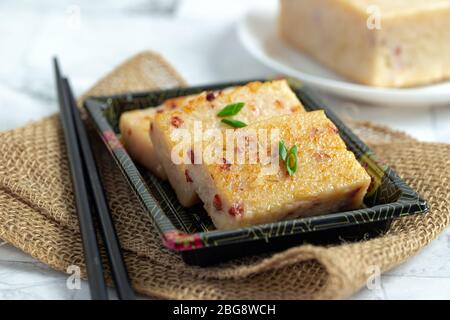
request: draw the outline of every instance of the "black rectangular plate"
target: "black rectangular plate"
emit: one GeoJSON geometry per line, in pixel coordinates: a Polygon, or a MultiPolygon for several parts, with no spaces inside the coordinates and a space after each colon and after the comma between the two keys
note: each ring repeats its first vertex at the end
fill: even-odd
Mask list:
{"type": "Polygon", "coordinates": [[[288,79],[291,87],[308,111],[323,109],[330,120],[336,125],[343,140],[372,178],[372,183],[364,199],[364,208],[356,210],[290,220],[231,230],[216,230],[202,206],[198,205],[191,208],[183,208],[177,200],[174,192],[167,181],[162,181],[140,166],[134,163],[120,142],[119,119],[123,112],[139,108],[155,107],[170,98],[245,84],[247,81],[137,93],[133,93],[104,97],[92,97],[85,100],[85,106],[97,129],[111,154],[145,209],[153,220],[165,246],[176,251],[180,251],[184,260],[189,264],[206,265],[227,260],[232,258],[279,250],[306,242],[326,244],[365,239],[386,231],[393,219],[428,211],[428,204],[386,165],[382,165],[371,151],[330,109],[317,101],[310,92],[294,79],[288,79]]]}

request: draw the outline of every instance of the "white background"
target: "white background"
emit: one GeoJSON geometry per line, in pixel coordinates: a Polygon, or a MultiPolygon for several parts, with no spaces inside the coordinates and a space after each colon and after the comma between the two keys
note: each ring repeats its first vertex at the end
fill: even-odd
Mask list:
{"type": "MultiPolygon", "coordinates": [[[[154,50],[164,55],[191,85],[230,80],[266,77],[276,73],[254,60],[239,43],[236,34],[236,23],[247,11],[256,6],[276,6],[276,0],[227,1],[223,0],[184,0],[80,1],[58,0],[22,1],[4,0],[0,3],[0,131],[17,127],[55,112],[57,108],[51,62],[51,57],[57,54],[64,71],[70,78],[76,93],[80,94],[91,86],[97,79],[129,56],[146,49],[154,50]]],[[[402,266],[382,275],[380,290],[364,289],[353,298],[366,299],[415,299],[450,298],[450,233],[448,229],[430,245],[402,266]]],[[[8,244],[0,242],[0,299],[77,299],[89,297],[86,283],[82,283],[82,290],[68,290],[65,285],[66,275],[54,271],[8,244]]],[[[384,124],[405,131],[421,140],[450,142],[450,106],[438,107],[428,106],[418,109],[395,109],[388,106],[365,106],[349,101],[338,101],[329,97],[323,97],[337,113],[384,124]]]]}

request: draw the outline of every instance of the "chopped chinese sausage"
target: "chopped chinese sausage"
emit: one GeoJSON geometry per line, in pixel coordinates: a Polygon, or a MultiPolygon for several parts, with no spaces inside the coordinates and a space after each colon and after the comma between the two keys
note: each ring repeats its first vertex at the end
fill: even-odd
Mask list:
{"type": "Polygon", "coordinates": [[[217,211],[221,211],[222,209],[222,204],[220,196],[216,194],[214,197],[213,202],[214,207],[217,211]]]}
{"type": "Polygon", "coordinates": [[[189,174],[189,172],[186,168],[185,172],[186,182],[190,183],[194,182],[193,181],[189,174]]]}
{"type": "Polygon", "coordinates": [[[182,125],[184,121],[179,117],[177,116],[173,116],[171,119],[171,123],[173,127],[178,128],[182,125]]]}
{"type": "Polygon", "coordinates": [[[240,203],[235,203],[229,208],[228,213],[233,217],[242,215],[244,211],[243,205],[240,203]]]}

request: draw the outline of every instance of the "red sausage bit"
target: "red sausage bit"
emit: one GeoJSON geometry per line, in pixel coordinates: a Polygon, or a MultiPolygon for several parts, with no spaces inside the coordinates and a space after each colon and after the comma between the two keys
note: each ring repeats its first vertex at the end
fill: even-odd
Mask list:
{"type": "Polygon", "coordinates": [[[183,121],[180,117],[176,116],[172,116],[174,117],[171,117],[171,125],[175,127],[175,128],[179,128],[183,123],[183,121]]]}
{"type": "Polygon", "coordinates": [[[283,109],[284,105],[282,101],[278,100],[275,100],[275,107],[278,109],[283,109]]]}
{"type": "Polygon", "coordinates": [[[232,205],[228,211],[228,213],[232,216],[241,216],[243,214],[244,210],[244,208],[242,204],[240,203],[236,203],[232,205]]]}
{"type": "Polygon", "coordinates": [[[222,202],[220,196],[217,194],[216,194],[213,199],[213,205],[216,210],[221,211],[222,209],[222,202]]]}
{"type": "Polygon", "coordinates": [[[220,165],[220,169],[225,170],[230,170],[231,164],[227,162],[228,161],[224,158],[222,159],[223,163],[223,164],[220,165]]]}
{"type": "Polygon", "coordinates": [[[193,150],[191,148],[187,153],[188,156],[191,162],[191,164],[195,164],[195,155],[193,150]]]}
{"type": "Polygon", "coordinates": [[[333,125],[332,124],[328,124],[327,127],[330,132],[333,133],[337,134],[339,132],[337,128],[333,125]]]}
{"type": "Polygon", "coordinates": [[[214,100],[215,98],[215,96],[213,92],[208,92],[206,96],[207,101],[211,101],[210,102],[214,100]]]}
{"type": "Polygon", "coordinates": [[[192,183],[193,181],[189,174],[189,172],[186,168],[185,173],[186,180],[188,183],[192,183]]]}

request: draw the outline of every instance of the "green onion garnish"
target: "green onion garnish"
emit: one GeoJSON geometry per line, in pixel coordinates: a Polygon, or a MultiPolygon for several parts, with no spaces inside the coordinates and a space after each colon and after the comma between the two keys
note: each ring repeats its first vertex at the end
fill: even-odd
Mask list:
{"type": "Polygon", "coordinates": [[[279,140],[279,154],[282,160],[285,161],[286,161],[287,153],[288,152],[284,142],[282,139],[280,142],[279,140]]]}
{"type": "Polygon", "coordinates": [[[240,110],[244,107],[245,103],[243,102],[240,102],[236,103],[230,104],[224,107],[217,115],[217,116],[222,117],[232,116],[235,115],[240,112],[240,110]]]}
{"type": "Polygon", "coordinates": [[[286,161],[285,160],[287,170],[290,176],[293,176],[297,169],[298,158],[297,153],[297,146],[295,145],[293,146],[292,146],[288,153],[286,161]]]}
{"type": "Polygon", "coordinates": [[[231,126],[235,128],[242,128],[247,126],[247,124],[238,120],[228,119],[222,119],[221,122],[231,126]]]}
{"type": "Polygon", "coordinates": [[[292,146],[288,152],[285,144],[283,140],[279,140],[279,154],[285,165],[288,173],[291,177],[295,173],[297,169],[298,159],[298,149],[296,145],[292,146]]]}

